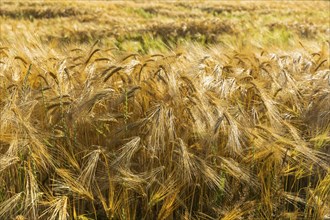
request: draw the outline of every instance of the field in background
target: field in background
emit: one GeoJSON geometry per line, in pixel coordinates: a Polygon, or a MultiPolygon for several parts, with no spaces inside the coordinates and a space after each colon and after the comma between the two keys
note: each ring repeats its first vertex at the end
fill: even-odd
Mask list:
{"type": "Polygon", "coordinates": [[[2,1],[0,10],[1,22],[0,26],[2,31],[1,40],[13,37],[11,33],[34,33],[43,43],[56,42],[78,45],[84,43],[92,43],[98,38],[104,46],[116,46],[121,50],[147,53],[153,50],[165,51],[169,45],[182,42],[196,41],[204,45],[218,43],[223,44],[251,40],[264,46],[297,46],[298,38],[303,42],[321,42],[327,40],[330,33],[329,20],[329,2],[321,1],[304,1],[303,4],[295,1],[288,2],[238,1],[219,2],[215,1],[172,2],[167,4],[161,3],[139,3],[118,1],[110,2],[103,1],[91,2],[53,2],[49,1],[37,2],[2,1]]]}
{"type": "Polygon", "coordinates": [[[254,1],[237,1],[219,2],[215,1],[133,2],[116,1],[50,2],[0,1],[0,219],[227,219],[330,219],[330,50],[330,22],[329,1],[254,1]]]}

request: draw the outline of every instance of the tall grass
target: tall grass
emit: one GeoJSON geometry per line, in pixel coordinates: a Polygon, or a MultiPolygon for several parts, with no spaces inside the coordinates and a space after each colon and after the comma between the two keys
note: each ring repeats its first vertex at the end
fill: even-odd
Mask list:
{"type": "Polygon", "coordinates": [[[60,49],[44,45],[34,39],[28,43],[21,39],[15,43],[1,44],[0,85],[0,104],[1,118],[0,141],[0,219],[132,219],[321,219],[328,213],[330,183],[329,172],[330,90],[329,45],[309,48],[303,45],[295,51],[269,50],[255,46],[234,47],[216,46],[206,49],[197,45],[188,45],[180,50],[148,55],[127,54],[98,46],[60,49]]]}

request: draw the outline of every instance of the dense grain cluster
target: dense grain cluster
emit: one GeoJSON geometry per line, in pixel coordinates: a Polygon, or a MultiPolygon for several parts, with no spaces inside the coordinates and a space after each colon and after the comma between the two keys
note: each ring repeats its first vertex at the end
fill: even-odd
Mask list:
{"type": "Polygon", "coordinates": [[[321,218],[328,210],[330,183],[328,155],[329,151],[330,95],[329,47],[325,44],[313,50],[302,48],[288,52],[276,52],[254,47],[234,48],[215,46],[207,50],[195,45],[189,45],[176,52],[146,55],[124,54],[112,48],[99,48],[96,43],[90,48],[66,48],[62,51],[39,44],[31,38],[30,44],[26,43],[1,47],[0,75],[1,79],[0,182],[0,218],[13,217],[19,214],[29,219],[45,218],[56,219],[84,218],[135,219],[211,219],[215,218],[236,219],[243,217],[251,219],[277,218],[321,218]]]}
{"type": "Polygon", "coordinates": [[[330,51],[328,37],[330,31],[328,22],[330,2],[305,2],[299,5],[294,2],[239,2],[195,1],[190,3],[174,2],[170,4],[142,2],[66,2],[56,3],[48,1],[38,2],[7,1],[0,4],[0,219],[58,220],[115,219],[185,219],[252,219],[328,219],[330,214],[330,51]]]}

